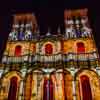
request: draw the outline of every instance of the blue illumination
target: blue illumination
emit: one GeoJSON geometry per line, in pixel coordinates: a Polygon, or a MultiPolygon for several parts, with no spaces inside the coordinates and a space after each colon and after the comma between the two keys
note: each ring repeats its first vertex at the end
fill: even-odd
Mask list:
{"type": "Polygon", "coordinates": [[[23,40],[24,38],[24,33],[22,32],[20,32],[18,38],[19,40],[23,40]]]}

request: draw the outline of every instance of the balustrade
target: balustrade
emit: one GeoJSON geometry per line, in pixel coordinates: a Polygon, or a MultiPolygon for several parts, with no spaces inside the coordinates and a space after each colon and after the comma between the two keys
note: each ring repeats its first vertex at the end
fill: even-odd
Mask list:
{"type": "Polygon", "coordinates": [[[89,53],[81,53],[77,54],[79,53],[74,53],[62,54],[60,53],[52,55],[43,55],[39,54],[31,55],[25,55],[18,57],[12,56],[8,56],[4,55],[2,59],[2,63],[9,63],[7,64],[12,63],[21,63],[25,62],[32,63],[37,63],[35,62],[39,63],[37,62],[43,63],[47,63],[45,64],[50,63],[55,63],[55,64],[59,62],[63,62],[67,67],[67,65],[70,66],[79,66],[77,65],[81,66],[85,65],[83,66],[88,66],[88,62],[90,65],[91,66],[96,65],[99,59],[96,52],[91,52],[89,53]]]}

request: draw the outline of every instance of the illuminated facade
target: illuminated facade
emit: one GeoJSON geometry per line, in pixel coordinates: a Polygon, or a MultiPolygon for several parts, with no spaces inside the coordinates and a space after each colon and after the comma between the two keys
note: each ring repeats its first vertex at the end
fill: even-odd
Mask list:
{"type": "Polygon", "coordinates": [[[59,32],[58,30],[58,35],[54,35],[49,32],[48,31],[46,35],[40,35],[39,32],[37,23],[36,18],[34,14],[15,14],[14,19],[11,32],[10,32],[7,43],[2,59],[2,63],[0,67],[0,100],[100,100],[100,80],[99,82],[100,75],[99,58],[95,43],[93,38],[92,31],[89,25],[87,14],[87,9],[81,9],[79,10],[65,10],[64,13],[65,32],[63,33],[59,32]]]}

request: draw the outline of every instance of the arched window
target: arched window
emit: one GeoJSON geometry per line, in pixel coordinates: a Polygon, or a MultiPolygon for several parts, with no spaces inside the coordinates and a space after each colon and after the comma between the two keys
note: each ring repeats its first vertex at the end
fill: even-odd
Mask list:
{"type": "Polygon", "coordinates": [[[46,78],[44,80],[43,93],[43,100],[53,100],[53,83],[51,77],[50,79],[46,78]]]}
{"type": "Polygon", "coordinates": [[[17,100],[16,97],[17,89],[17,84],[18,86],[17,81],[18,80],[17,77],[12,77],[10,81],[10,86],[8,96],[8,100],[17,100]]]}
{"type": "Polygon", "coordinates": [[[20,45],[19,45],[15,47],[15,56],[21,56],[21,50],[22,52],[21,48],[22,49],[20,45]]]}
{"type": "Polygon", "coordinates": [[[78,43],[77,44],[77,53],[84,53],[85,52],[85,48],[84,43],[80,42],[78,43]]]}
{"type": "Polygon", "coordinates": [[[33,44],[33,53],[37,52],[36,51],[36,46],[37,45],[33,44]]]}
{"type": "Polygon", "coordinates": [[[82,94],[82,98],[84,98],[81,100],[92,100],[92,96],[90,84],[89,79],[86,75],[84,75],[80,77],[81,81],[82,94]]]}
{"type": "Polygon", "coordinates": [[[52,54],[53,52],[53,48],[51,44],[46,44],[45,47],[45,53],[48,54],[52,54]]]}

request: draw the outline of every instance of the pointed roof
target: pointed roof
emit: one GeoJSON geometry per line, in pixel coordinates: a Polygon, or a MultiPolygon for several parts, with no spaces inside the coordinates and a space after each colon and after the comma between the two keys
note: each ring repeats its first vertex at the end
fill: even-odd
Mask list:
{"type": "Polygon", "coordinates": [[[48,33],[47,31],[46,36],[50,36],[51,35],[50,30],[50,28],[48,28],[48,33]]]}

